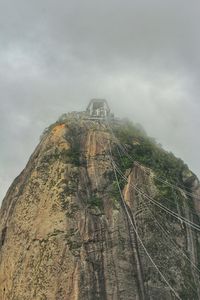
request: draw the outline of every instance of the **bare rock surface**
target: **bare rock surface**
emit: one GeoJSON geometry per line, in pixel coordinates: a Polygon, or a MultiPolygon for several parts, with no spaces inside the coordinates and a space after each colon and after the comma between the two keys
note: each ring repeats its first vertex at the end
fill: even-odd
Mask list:
{"type": "MultiPolygon", "coordinates": [[[[66,120],[51,127],[42,139],[25,168],[12,184],[3,202],[0,214],[0,300],[9,300],[134,300],[146,299],[165,300],[176,299],[175,295],[154,267],[145,252],[132,227],[126,215],[116,187],[116,180],[110,155],[110,150],[116,142],[108,129],[101,124],[84,120],[66,120]]],[[[177,293],[181,299],[200,299],[198,276],[182,252],[198,267],[198,259],[199,243],[196,232],[192,230],[181,221],[167,215],[159,210],[133,189],[133,184],[152,197],[158,196],[158,190],[154,182],[152,170],[144,166],[133,163],[131,168],[126,170],[127,182],[122,184],[122,190],[124,198],[138,232],[146,248],[167,280],[177,293]],[[168,235],[160,227],[161,222],[168,235]]],[[[183,191],[182,195],[188,218],[193,221],[191,209],[186,200],[188,196],[183,191]]],[[[199,205],[196,199],[193,208],[198,215],[199,205]]],[[[194,187],[199,193],[200,189],[198,185],[194,187]]]]}

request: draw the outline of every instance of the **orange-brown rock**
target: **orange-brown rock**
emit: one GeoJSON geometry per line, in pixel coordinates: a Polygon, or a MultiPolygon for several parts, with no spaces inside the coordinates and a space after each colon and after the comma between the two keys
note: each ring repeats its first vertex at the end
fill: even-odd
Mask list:
{"type": "MultiPolygon", "coordinates": [[[[61,124],[55,124],[43,137],[24,170],[15,180],[4,199],[0,213],[0,300],[118,300],[175,299],[174,294],[160,276],[145,253],[126,215],[117,190],[110,153],[116,142],[106,126],[94,122],[68,119],[61,124]]],[[[144,198],[133,189],[132,184],[137,184],[144,192],[153,197],[158,193],[152,178],[152,171],[142,166],[133,164],[131,169],[127,170],[128,183],[122,184],[124,199],[143,242],[156,263],[169,282],[181,299],[199,299],[197,276],[192,267],[179,250],[173,247],[169,238],[176,242],[194,263],[198,263],[198,254],[196,233],[176,219],[165,215],[164,212],[153,211],[155,207],[150,205],[144,198]],[[161,222],[170,236],[166,236],[156,222],[161,222]],[[193,298],[182,297],[186,287],[193,298]]]]}

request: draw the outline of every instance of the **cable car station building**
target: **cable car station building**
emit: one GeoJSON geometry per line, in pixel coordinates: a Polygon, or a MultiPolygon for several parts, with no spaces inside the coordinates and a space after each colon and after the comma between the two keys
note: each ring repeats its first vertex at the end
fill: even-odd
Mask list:
{"type": "Polygon", "coordinates": [[[92,99],[89,104],[86,111],[88,118],[88,119],[97,120],[101,120],[109,118],[113,116],[110,112],[110,109],[106,100],[104,99],[92,99]]]}

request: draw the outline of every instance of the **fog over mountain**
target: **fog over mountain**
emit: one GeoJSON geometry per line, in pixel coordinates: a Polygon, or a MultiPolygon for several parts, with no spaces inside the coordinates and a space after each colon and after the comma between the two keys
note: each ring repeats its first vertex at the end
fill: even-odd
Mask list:
{"type": "Polygon", "coordinates": [[[108,1],[84,0],[67,1],[39,0],[32,1],[18,0],[0,0],[0,84],[1,98],[0,138],[1,142],[0,157],[0,203],[13,179],[23,168],[36,145],[44,128],[57,119],[63,112],[84,110],[89,100],[94,97],[106,98],[115,114],[120,117],[128,117],[135,122],[141,123],[150,136],[154,136],[164,147],[183,159],[198,176],[200,176],[200,162],[199,155],[200,141],[199,137],[200,119],[200,83],[200,42],[199,38],[200,16],[200,1],[175,0],[163,1],[157,0],[127,1],[112,0],[108,1]]]}

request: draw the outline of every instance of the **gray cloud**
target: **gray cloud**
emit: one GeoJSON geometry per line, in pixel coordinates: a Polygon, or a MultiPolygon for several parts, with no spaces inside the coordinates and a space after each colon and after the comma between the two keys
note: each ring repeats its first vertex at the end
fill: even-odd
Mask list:
{"type": "Polygon", "coordinates": [[[0,138],[2,142],[0,153],[0,198],[1,200],[14,177],[22,170],[36,145],[42,130],[64,112],[74,110],[84,110],[90,98],[97,97],[107,98],[116,115],[130,117],[133,121],[142,123],[149,134],[156,137],[165,147],[184,159],[195,172],[200,175],[199,147],[200,141],[198,137],[200,106],[199,96],[200,60],[200,43],[198,31],[200,24],[200,3],[196,1],[176,0],[172,1],[148,0],[112,0],[106,1],[86,0],[64,1],[42,0],[28,1],[22,0],[10,1],[1,0],[0,5],[0,80],[1,99],[0,138]]]}

